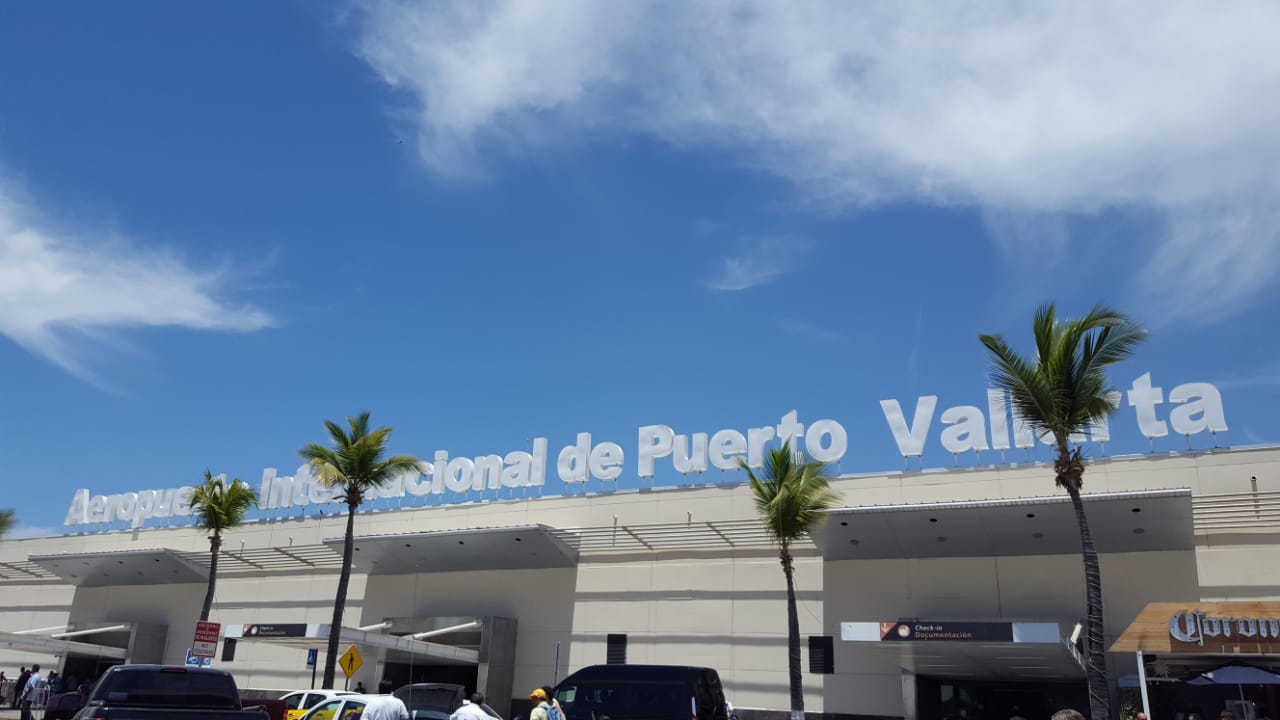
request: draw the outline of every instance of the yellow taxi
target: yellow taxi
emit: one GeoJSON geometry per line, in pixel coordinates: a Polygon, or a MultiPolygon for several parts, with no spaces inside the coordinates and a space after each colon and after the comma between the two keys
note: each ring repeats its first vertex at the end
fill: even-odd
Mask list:
{"type": "Polygon", "coordinates": [[[285,694],[280,699],[284,701],[286,708],[286,720],[298,720],[312,708],[326,701],[339,697],[358,694],[350,691],[320,690],[311,689],[295,691],[285,694]]]}
{"type": "Polygon", "coordinates": [[[354,694],[349,694],[323,701],[310,709],[302,716],[301,720],[359,720],[366,704],[379,696],[374,695],[354,694]]]}

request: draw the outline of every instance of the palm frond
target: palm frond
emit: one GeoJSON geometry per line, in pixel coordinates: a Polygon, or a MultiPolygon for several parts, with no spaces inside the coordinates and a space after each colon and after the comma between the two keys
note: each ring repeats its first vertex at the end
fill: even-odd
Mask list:
{"type": "Polygon", "coordinates": [[[204,476],[204,482],[194,488],[190,502],[191,514],[196,520],[196,526],[216,534],[241,525],[247,512],[258,502],[257,494],[244,482],[237,478],[225,484],[206,470],[204,476]]]}
{"type": "Polygon", "coordinates": [[[384,486],[401,473],[418,470],[420,461],[414,456],[398,455],[383,459],[393,428],[383,427],[369,430],[370,413],[364,412],[357,416],[346,418],[347,430],[333,421],[324,421],[333,443],[330,448],[312,442],[299,450],[299,455],[310,463],[317,480],[328,486],[342,490],[350,503],[358,504],[369,492],[384,486]]]}
{"type": "Polygon", "coordinates": [[[7,534],[12,528],[16,521],[15,512],[11,509],[0,510],[0,538],[7,534]]]}
{"type": "Polygon", "coordinates": [[[783,544],[805,537],[824,516],[820,511],[834,507],[838,502],[838,496],[830,487],[824,464],[816,462],[799,463],[790,447],[772,448],[764,459],[764,465],[759,475],[742,460],[739,465],[746,471],[753,494],[754,505],[767,531],[776,542],[783,544]]]}
{"type": "Polygon", "coordinates": [[[1033,427],[1042,426],[1045,420],[1052,416],[1055,397],[1052,386],[1046,380],[1038,365],[1021,357],[998,335],[980,335],[979,339],[989,351],[992,361],[990,377],[993,384],[1008,391],[1013,409],[1033,427]]]}
{"type": "Polygon", "coordinates": [[[350,443],[350,441],[344,429],[337,424],[325,419],[324,424],[329,434],[331,439],[336,447],[342,447],[350,443]]]}
{"type": "Polygon", "coordinates": [[[990,376],[993,383],[1009,393],[1011,404],[1020,417],[1038,431],[1061,439],[1082,431],[1115,409],[1107,398],[1111,390],[1105,372],[1107,367],[1130,357],[1147,336],[1147,332],[1123,314],[1099,304],[1081,318],[1062,320],[1052,304],[1038,308],[1032,323],[1033,337],[1037,354],[1033,360],[1018,355],[999,335],[980,335],[979,340],[988,349],[991,362],[990,376]]]}

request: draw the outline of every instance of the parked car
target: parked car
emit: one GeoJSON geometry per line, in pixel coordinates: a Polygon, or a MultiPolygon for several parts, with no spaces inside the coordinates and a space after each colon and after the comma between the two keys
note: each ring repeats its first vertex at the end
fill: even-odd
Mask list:
{"type": "Polygon", "coordinates": [[[259,707],[243,708],[233,677],[225,671],[197,667],[150,665],[120,665],[109,668],[90,692],[84,705],[74,717],[79,720],[266,720],[267,712],[259,707]]]}
{"type": "Polygon", "coordinates": [[[686,666],[611,664],[585,667],[567,677],[555,687],[554,693],[569,720],[597,720],[603,715],[613,720],[694,720],[727,720],[727,706],[718,672],[711,668],[686,666]]]}
{"type": "Polygon", "coordinates": [[[358,694],[350,691],[326,690],[300,690],[287,693],[279,699],[285,702],[287,720],[298,720],[310,709],[324,701],[342,696],[358,694]]]}
{"type": "Polygon", "coordinates": [[[301,720],[359,720],[366,704],[378,696],[365,694],[344,693],[343,695],[324,700],[307,711],[301,716],[301,720]]]}
{"type": "MultiPolygon", "coordinates": [[[[451,714],[469,700],[464,686],[450,683],[416,683],[403,686],[394,691],[393,695],[403,701],[410,713],[411,720],[448,720],[451,714]]],[[[501,716],[488,705],[484,704],[481,709],[496,720],[502,720],[501,716]]]]}

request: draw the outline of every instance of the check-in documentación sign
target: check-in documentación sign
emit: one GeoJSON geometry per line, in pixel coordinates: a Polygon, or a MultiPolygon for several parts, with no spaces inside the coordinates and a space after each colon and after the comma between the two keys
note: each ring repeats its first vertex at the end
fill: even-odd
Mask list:
{"type": "Polygon", "coordinates": [[[880,641],[950,641],[973,642],[1013,642],[1012,624],[1007,622],[918,622],[898,621],[898,622],[880,622],[880,641]]]}
{"type": "Polygon", "coordinates": [[[862,621],[841,623],[841,640],[849,642],[947,642],[1006,643],[1043,643],[1058,644],[1062,642],[1059,624],[1052,622],[968,621],[937,620],[899,620],[895,621],[862,621]]]}

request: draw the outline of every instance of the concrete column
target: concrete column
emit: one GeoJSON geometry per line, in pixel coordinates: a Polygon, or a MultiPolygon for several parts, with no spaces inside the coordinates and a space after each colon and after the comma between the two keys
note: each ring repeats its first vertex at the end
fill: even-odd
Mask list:
{"type": "Polygon", "coordinates": [[[477,671],[477,687],[486,697],[491,707],[504,717],[511,717],[510,707],[513,689],[517,622],[514,618],[484,617],[482,628],[477,671]]]}
{"type": "Polygon", "coordinates": [[[901,684],[904,720],[914,720],[918,717],[917,708],[917,695],[916,674],[904,669],[901,672],[901,684]]]}

